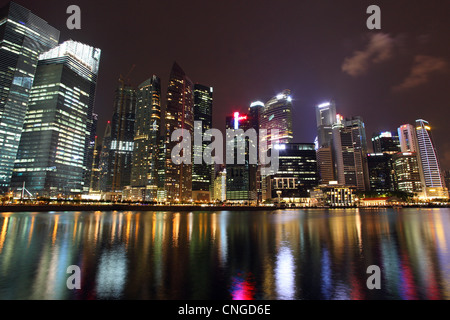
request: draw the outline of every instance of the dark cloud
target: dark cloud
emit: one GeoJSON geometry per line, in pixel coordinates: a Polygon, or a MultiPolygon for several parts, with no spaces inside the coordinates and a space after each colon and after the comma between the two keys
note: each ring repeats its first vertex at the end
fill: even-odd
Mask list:
{"type": "Polygon", "coordinates": [[[394,54],[395,40],[390,35],[382,33],[378,33],[376,34],[371,34],[370,37],[369,42],[364,50],[355,51],[352,56],[345,59],[341,67],[342,71],[353,77],[357,77],[366,74],[372,64],[378,64],[390,60],[394,54]]]}
{"type": "Polygon", "coordinates": [[[397,92],[415,88],[421,85],[428,83],[433,74],[438,73],[445,72],[447,68],[448,64],[444,59],[430,56],[422,55],[417,55],[414,59],[414,63],[411,69],[410,74],[406,77],[402,83],[398,85],[393,87],[393,91],[397,92]]]}

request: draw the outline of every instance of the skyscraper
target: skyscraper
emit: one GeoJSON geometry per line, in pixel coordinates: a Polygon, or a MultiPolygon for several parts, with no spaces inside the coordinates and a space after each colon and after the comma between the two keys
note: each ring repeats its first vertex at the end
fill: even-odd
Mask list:
{"type": "Polygon", "coordinates": [[[404,124],[398,128],[398,133],[401,152],[416,152],[418,151],[416,134],[414,125],[409,124],[404,124]]]}
{"type": "Polygon", "coordinates": [[[369,190],[369,179],[367,163],[367,147],[364,122],[361,117],[354,117],[345,120],[339,119],[333,127],[333,139],[334,159],[336,159],[336,170],[339,183],[348,186],[356,186],[358,190],[364,191],[369,190]]]}
{"type": "Polygon", "coordinates": [[[176,164],[172,161],[171,154],[172,150],[178,143],[178,141],[171,141],[171,137],[174,130],[179,129],[186,130],[193,137],[194,115],[194,104],[193,83],[186,75],[182,68],[175,62],[172,67],[169,79],[167,94],[167,101],[165,113],[165,147],[166,151],[165,162],[165,192],[168,201],[190,201],[192,198],[192,164],[176,164]]]}
{"type": "Polygon", "coordinates": [[[418,195],[422,193],[421,174],[420,174],[418,158],[415,152],[400,152],[392,156],[392,164],[395,190],[414,194],[418,195]]]}
{"type": "Polygon", "coordinates": [[[336,107],[334,101],[326,102],[316,106],[317,139],[318,142],[317,147],[317,163],[321,184],[327,184],[331,181],[335,180],[335,171],[333,158],[332,141],[332,131],[333,125],[336,121],[336,107]]]}
{"type": "Polygon", "coordinates": [[[393,181],[392,172],[393,172],[392,165],[392,155],[388,153],[373,153],[367,155],[367,160],[369,177],[370,191],[385,192],[394,191],[395,189],[393,181]]]}
{"type": "Polygon", "coordinates": [[[110,176],[110,171],[109,167],[110,161],[111,134],[111,121],[108,120],[105,129],[103,137],[99,159],[99,176],[98,191],[106,192],[110,190],[111,183],[110,176]]]}
{"type": "Polygon", "coordinates": [[[416,131],[418,151],[419,162],[421,170],[422,176],[421,176],[424,195],[427,198],[448,198],[448,194],[445,185],[441,171],[437,152],[433,140],[431,132],[431,128],[428,122],[422,119],[416,120],[416,131]]]}
{"type": "MultiPolygon", "coordinates": [[[[194,84],[194,121],[202,121],[202,135],[203,139],[206,138],[205,132],[212,128],[212,117],[213,95],[213,88],[211,87],[199,84],[194,84]]],[[[192,197],[196,202],[197,200],[210,201],[211,197],[214,176],[213,166],[203,162],[202,164],[193,164],[192,173],[192,190],[193,194],[192,197]]],[[[193,151],[193,159],[197,155],[203,159],[202,155],[205,149],[211,142],[203,140],[202,145],[197,147],[194,144],[193,151]]]]}
{"type": "Polygon", "coordinates": [[[57,46],[60,32],[51,26],[47,22],[33,14],[27,9],[13,2],[11,2],[0,9],[0,127],[0,190],[5,191],[9,187],[26,114],[39,56],[43,52],[57,46]]]}
{"type": "Polygon", "coordinates": [[[336,120],[336,106],[334,100],[329,102],[322,103],[316,106],[316,118],[318,138],[318,146],[319,148],[331,146],[332,134],[332,127],[336,120]]]}
{"type": "Polygon", "coordinates": [[[310,193],[319,183],[317,167],[315,147],[313,143],[291,143],[279,145],[279,171],[270,177],[270,198],[276,199],[280,193],[280,197],[285,200],[283,201],[296,203],[305,202],[305,199],[310,197],[310,193]]]}
{"type": "MultiPolygon", "coordinates": [[[[235,138],[226,142],[227,144],[226,149],[229,153],[231,149],[234,154],[234,163],[226,163],[226,174],[227,178],[226,185],[226,197],[227,201],[242,202],[255,201],[257,200],[256,185],[250,185],[250,160],[249,156],[250,144],[252,144],[256,141],[250,141],[249,137],[244,135],[237,135],[235,138]],[[243,154],[244,158],[243,163],[238,163],[239,154],[243,154]],[[240,143],[245,147],[242,151],[239,147],[240,143]]],[[[231,116],[226,117],[226,130],[236,130],[241,129],[245,132],[250,129],[252,129],[251,123],[248,115],[236,112],[231,116]]]]}
{"type": "Polygon", "coordinates": [[[381,132],[380,134],[374,135],[373,135],[372,139],[373,149],[374,153],[381,153],[394,154],[401,151],[401,145],[400,147],[399,137],[394,135],[390,132],[381,132]]]}
{"type": "Polygon", "coordinates": [[[154,75],[151,78],[146,80],[138,87],[137,96],[136,115],[134,133],[134,142],[133,157],[131,175],[131,186],[137,188],[142,188],[144,200],[155,200],[157,197],[158,177],[157,179],[158,170],[157,166],[158,162],[159,143],[161,120],[161,90],[160,79],[154,75]]]}
{"type": "Polygon", "coordinates": [[[29,107],[26,115],[13,175],[11,186],[17,188],[25,181],[27,190],[34,194],[53,196],[60,194],[78,194],[83,191],[87,161],[86,159],[91,139],[92,119],[97,77],[100,59],[100,50],[84,44],[70,40],[40,55],[39,61],[31,93],[29,107]]]}
{"type": "MultiPolygon", "coordinates": [[[[256,164],[249,164],[249,168],[250,190],[256,190],[257,198],[258,202],[262,200],[262,186],[261,167],[260,163],[256,164]]],[[[255,101],[250,104],[248,115],[249,114],[250,127],[255,130],[259,140],[260,131],[259,133],[260,126],[260,122],[263,110],[264,110],[264,103],[260,101],[255,101]]],[[[259,151],[259,141],[257,141],[257,146],[259,151]]]]}
{"type": "Polygon", "coordinates": [[[259,119],[260,123],[260,129],[267,129],[267,134],[265,138],[269,147],[272,141],[273,145],[277,143],[283,144],[292,142],[293,136],[292,111],[292,99],[290,90],[286,90],[272,98],[267,102],[266,102],[259,119]],[[278,129],[278,135],[275,136],[272,131],[274,129],[278,129]]]}
{"type": "Polygon", "coordinates": [[[125,186],[129,186],[131,181],[131,175],[132,159],[134,143],[134,131],[136,107],[136,90],[130,86],[123,83],[115,90],[114,107],[114,111],[111,123],[111,141],[109,149],[107,187],[107,191],[117,192],[121,192],[125,186]]]}

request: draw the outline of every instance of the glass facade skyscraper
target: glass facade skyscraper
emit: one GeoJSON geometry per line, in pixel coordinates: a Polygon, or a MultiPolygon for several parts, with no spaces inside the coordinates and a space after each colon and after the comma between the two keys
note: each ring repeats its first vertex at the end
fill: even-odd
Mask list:
{"type": "Polygon", "coordinates": [[[131,176],[132,160],[134,144],[134,133],[136,106],[136,89],[123,83],[116,89],[114,101],[114,111],[111,123],[111,140],[109,150],[107,186],[106,191],[121,192],[125,186],[129,186],[131,181],[131,176]]]}
{"type": "MultiPolygon", "coordinates": [[[[199,84],[194,84],[194,121],[202,121],[202,135],[203,139],[201,147],[193,145],[193,158],[197,155],[203,159],[202,155],[205,149],[212,141],[203,141],[206,137],[205,132],[212,128],[212,117],[213,95],[213,88],[211,87],[199,84]]],[[[192,173],[192,188],[194,201],[199,200],[210,200],[212,191],[213,167],[203,162],[202,164],[193,164],[192,173]]]]}
{"type": "Polygon", "coordinates": [[[171,142],[171,136],[175,129],[179,129],[186,130],[192,137],[194,125],[194,87],[192,82],[187,76],[181,67],[176,63],[174,63],[171,70],[167,93],[167,101],[165,113],[165,150],[166,154],[165,159],[165,190],[167,201],[190,201],[192,198],[192,164],[174,164],[171,157],[171,150],[179,143],[176,141],[171,142]]]}
{"type": "Polygon", "coordinates": [[[4,191],[9,187],[23,127],[39,56],[43,52],[57,46],[60,32],[51,26],[47,22],[33,14],[27,9],[13,2],[11,2],[0,9],[0,138],[0,189],[4,191]]]}
{"type": "Polygon", "coordinates": [[[44,53],[40,57],[30,97],[29,105],[24,124],[12,180],[11,187],[18,188],[25,182],[27,190],[33,194],[48,196],[78,194],[82,192],[84,187],[87,162],[86,157],[91,142],[92,118],[98,70],[100,59],[100,50],[75,41],[67,41],[56,47],[44,53]]]}
{"type": "Polygon", "coordinates": [[[157,163],[159,148],[158,140],[160,135],[161,119],[161,86],[159,77],[154,75],[145,81],[138,87],[137,94],[136,115],[134,133],[134,141],[133,158],[131,174],[131,186],[146,189],[143,193],[145,200],[155,200],[157,197],[157,176],[158,172],[157,163]]]}
{"type": "Polygon", "coordinates": [[[422,175],[422,181],[424,196],[428,198],[444,198],[448,197],[442,175],[437,152],[433,140],[431,132],[431,128],[428,122],[422,119],[416,120],[416,131],[419,162],[422,175]]]}
{"type": "Polygon", "coordinates": [[[290,90],[284,90],[283,92],[273,97],[267,102],[266,102],[261,114],[260,121],[260,129],[267,129],[267,135],[265,138],[269,147],[272,141],[273,144],[279,143],[282,144],[291,142],[293,138],[292,111],[292,99],[290,90]],[[271,129],[279,129],[278,135],[273,135],[271,129]]]}

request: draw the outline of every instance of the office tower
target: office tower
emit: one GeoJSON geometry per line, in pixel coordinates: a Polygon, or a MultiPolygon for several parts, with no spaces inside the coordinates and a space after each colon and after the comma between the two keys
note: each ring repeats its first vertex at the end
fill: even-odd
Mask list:
{"type": "Polygon", "coordinates": [[[104,192],[108,191],[110,187],[110,172],[109,168],[110,160],[111,134],[111,121],[108,120],[105,129],[101,146],[101,150],[99,158],[99,183],[98,190],[104,192]],[[108,184],[109,181],[109,186],[108,184]]]}
{"type": "Polygon", "coordinates": [[[171,135],[177,129],[181,129],[189,134],[193,138],[194,112],[194,104],[193,83],[186,75],[182,68],[175,62],[172,67],[169,79],[167,94],[167,101],[165,113],[165,146],[166,150],[165,163],[165,190],[168,202],[189,201],[192,199],[192,164],[184,164],[186,163],[177,164],[173,163],[171,156],[171,150],[180,142],[176,141],[171,141],[171,135]]]}
{"type": "Polygon", "coordinates": [[[136,113],[134,131],[134,140],[133,157],[131,173],[131,187],[142,189],[142,200],[156,200],[157,196],[158,178],[158,161],[159,143],[161,120],[161,90],[160,79],[154,75],[138,86],[137,94],[136,113]]]}
{"type": "Polygon", "coordinates": [[[272,98],[267,102],[262,110],[259,120],[260,129],[267,129],[267,135],[263,138],[267,141],[267,145],[270,147],[271,143],[275,144],[277,143],[282,144],[291,142],[293,138],[292,109],[292,100],[290,90],[284,90],[283,92],[272,98]],[[274,129],[278,129],[278,135],[275,136],[271,130],[274,129]]]}
{"type": "Polygon", "coordinates": [[[226,193],[227,189],[226,186],[227,176],[226,169],[221,169],[223,170],[218,171],[216,175],[215,174],[214,187],[214,191],[212,199],[212,201],[217,201],[222,202],[226,201],[226,193]]]}
{"type": "Polygon", "coordinates": [[[40,55],[23,129],[11,184],[15,188],[20,188],[25,181],[28,192],[44,196],[50,196],[78,194],[82,192],[85,183],[86,157],[90,142],[91,128],[97,77],[100,58],[100,50],[84,44],[70,40],[40,55]]]}
{"type": "Polygon", "coordinates": [[[92,161],[90,178],[89,187],[89,191],[92,192],[99,191],[100,189],[100,177],[101,173],[100,158],[102,150],[102,145],[100,142],[98,137],[96,136],[93,150],[92,161]]]}
{"type": "Polygon", "coordinates": [[[6,191],[10,184],[12,174],[24,123],[39,56],[41,53],[57,46],[60,32],[51,26],[47,22],[33,14],[27,9],[13,2],[11,2],[0,9],[0,127],[0,191],[6,191]]]}
{"type": "Polygon", "coordinates": [[[132,87],[122,82],[115,92],[114,103],[114,111],[111,123],[111,140],[109,150],[108,169],[107,184],[106,191],[117,192],[121,192],[125,186],[129,186],[131,181],[131,174],[132,160],[134,141],[134,131],[136,107],[136,90],[132,87]]]}
{"type": "Polygon", "coordinates": [[[394,135],[393,136],[391,132],[383,132],[379,133],[381,134],[373,135],[372,139],[373,149],[374,153],[382,153],[393,154],[397,153],[401,151],[401,145],[400,147],[399,137],[394,135]]]}
{"type": "Polygon", "coordinates": [[[445,170],[444,173],[444,179],[445,185],[448,191],[450,191],[450,170],[445,170]]]}
{"type": "MultiPolygon", "coordinates": [[[[261,170],[261,166],[258,162],[258,164],[249,164],[249,172],[250,186],[250,190],[256,190],[257,200],[259,203],[262,199],[262,183],[261,170]]],[[[250,127],[253,128],[256,132],[258,139],[260,134],[259,130],[260,128],[260,121],[263,110],[265,106],[263,102],[259,101],[255,101],[250,104],[248,115],[249,115],[250,127]]],[[[258,151],[259,149],[259,140],[257,143],[258,151]]]]}
{"type": "Polygon", "coordinates": [[[422,119],[420,119],[415,121],[416,127],[416,132],[419,163],[422,175],[421,175],[423,191],[426,198],[448,198],[448,196],[443,179],[441,171],[437,152],[433,140],[431,132],[431,128],[428,122],[422,119]]]}
{"type": "Polygon", "coordinates": [[[392,174],[393,170],[392,165],[392,155],[388,153],[373,153],[367,155],[370,190],[378,192],[387,192],[395,190],[392,174]]]}
{"type": "Polygon", "coordinates": [[[416,135],[415,128],[413,125],[409,124],[404,124],[398,128],[398,134],[401,152],[416,152],[418,151],[417,144],[417,139],[416,135]]]}
{"type": "Polygon", "coordinates": [[[392,166],[394,174],[394,180],[395,190],[404,192],[411,193],[418,195],[422,192],[422,187],[419,168],[419,163],[415,152],[401,152],[392,156],[392,166]]]}
{"type": "Polygon", "coordinates": [[[91,182],[92,168],[93,160],[95,149],[97,133],[98,118],[98,114],[92,113],[90,121],[91,125],[88,148],[86,153],[85,162],[85,172],[84,174],[85,178],[83,192],[88,193],[90,189],[91,182]]]}
{"type": "Polygon", "coordinates": [[[356,186],[357,190],[364,191],[369,190],[369,180],[367,164],[367,148],[364,121],[359,117],[352,117],[354,118],[344,120],[340,117],[333,126],[333,142],[334,158],[336,162],[337,176],[339,183],[348,186],[356,186]]]}
{"type": "Polygon", "coordinates": [[[316,106],[317,141],[317,163],[321,184],[327,184],[331,181],[335,181],[335,171],[333,158],[332,141],[332,129],[333,125],[336,121],[336,108],[334,101],[322,103],[316,106]]]}
{"type": "Polygon", "coordinates": [[[167,153],[166,149],[165,136],[160,135],[158,139],[158,143],[157,164],[157,201],[161,202],[165,202],[167,199],[167,194],[165,184],[165,175],[166,177],[165,167],[166,153],[167,153]]]}
{"type": "Polygon", "coordinates": [[[318,169],[317,171],[316,152],[314,143],[290,143],[288,144],[282,144],[278,146],[279,150],[279,168],[276,174],[270,176],[270,198],[277,199],[279,194],[281,199],[287,202],[297,203],[306,202],[310,196],[310,192],[319,185],[318,169]]]}
{"type": "Polygon", "coordinates": [[[335,181],[335,177],[333,157],[333,151],[331,146],[326,147],[321,147],[316,150],[317,165],[320,179],[321,184],[327,184],[331,181],[335,181]]]}
{"type": "Polygon", "coordinates": [[[328,147],[332,145],[331,141],[332,139],[332,127],[336,120],[336,108],[334,100],[329,102],[322,103],[316,106],[316,118],[318,138],[318,147],[320,148],[324,147],[328,147]]]}
{"type": "MultiPolygon", "coordinates": [[[[257,200],[256,188],[251,189],[250,180],[250,161],[249,154],[250,148],[256,149],[256,141],[252,140],[246,135],[238,135],[233,139],[226,142],[226,152],[234,152],[234,163],[226,162],[226,170],[227,180],[226,184],[227,188],[226,197],[227,201],[231,201],[244,203],[257,200]],[[244,157],[244,163],[238,163],[238,154],[243,153],[244,157]],[[241,143],[244,147],[244,150],[240,150],[239,146],[241,143]]],[[[231,116],[226,117],[226,130],[232,130],[241,129],[245,132],[250,129],[252,129],[248,114],[242,114],[236,112],[231,116]]],[[[257,139],[256,134],[255,137],[257,139]]]]}
{"type": "MultiPolygon", "coordinates": [[[[212,128],[212,117],[213,95],[213,88],[211,87],[199,84],[194,84],[194,121],[201,121],[202,125],[201,124],[202,138],[203,140],[201,146],[193,146],[193,151],[192,155],[193,159],[198,156],[203,160],[203,153],[205,149],[211,142],[211,135],[207,136],[205,132],[212,128]],[[205,138],[209,139],[208,141],[204,141],[205,138]]],[[[202,160],[202,164],[193,164],[192,171],[192,197],[194,201],[210,201],[213,184],[214,175],[213,166],[207,164],[202,160]]]]}

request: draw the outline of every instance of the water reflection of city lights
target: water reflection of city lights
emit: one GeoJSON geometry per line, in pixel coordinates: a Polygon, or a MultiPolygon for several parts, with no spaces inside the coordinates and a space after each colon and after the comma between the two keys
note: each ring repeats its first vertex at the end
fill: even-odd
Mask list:
{"type": "Polygon", "coordinates": [[[240,273],[236,276],[232,276],[231,295],[233,300],[253,300],[256,291],[255,287],[255,283],[253,277],[251,273],[243,274],[240,273]]]}

